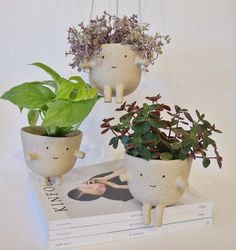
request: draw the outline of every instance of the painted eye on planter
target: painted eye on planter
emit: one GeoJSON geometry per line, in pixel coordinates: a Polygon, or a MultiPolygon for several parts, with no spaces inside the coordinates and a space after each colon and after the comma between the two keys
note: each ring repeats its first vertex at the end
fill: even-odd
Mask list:
{"type": "Polygon", "coordinates": [[[126,58],[127,58],[127,55],[123,56],[126,58]]]}
{"type": "Polygon", "coordinates": [[[143,176],[142,172],[141,174],[140,172],[140,176],[143,176]]]}
{"type": "Polygon", "coordinates": [[[70,148],[66,148],[67,152],[69,149],[70,148]]]}
{"type": "Polygon", "coordinates": [[[162,178],[165,178],[167,176],[163,175],[162,178]]]}
{"type": "Polygon", "coordinates": [[[48,145],[46,148],[47,149],[49,149],[48,145]]]}
{"type": "Polygon", "coordinates": [[[103,60],[104,58],[104,56],[100,56],[102,57],[103,60]]]}

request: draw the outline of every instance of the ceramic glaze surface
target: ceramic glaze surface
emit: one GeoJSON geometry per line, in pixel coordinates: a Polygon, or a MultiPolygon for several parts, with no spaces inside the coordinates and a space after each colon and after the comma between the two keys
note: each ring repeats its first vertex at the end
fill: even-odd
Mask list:
{"type": "MultiPolygon", "coordinates": [[[[165,206],[171,205],[177,202],[183,194],[185,190],[188,186],[188,179],[191,167],[192,159],[180,160],[172,160],[168,161],[160,160],[151,160],[147,161],[141,158],[134,157],[129,155],[125,154],[124,160],[124,164],[127,170],[127,173],[125,178],[128,182],[129,189],[134,198],[142,203],[143,203],[144,218],[149,216],[152,206],[157,206],[157,213],[160,218],[155,224],[159,226],[162,222],[162,212],[165,206]]],[[[147,222],[144,224],[149,224],[151,219],[143,219],[147,222]]]]}
{"type": "Polygon", "coordinates": [[[132,194],[135,198],[143,203],[150,203],[151,205],[155,205],[159,203],[163,203],[165,205],[170,205],[176,203],[182,195],[185,189],[188,185],[188,178],[190,170],[191,162],[191,158],[184,161],[180,160],[162,161],[164,160],[151,160],[147,161],[143,159],[135,157],[130,156],[126,154],[124,159],[128,172],[128,182],[129,188],[132,194]],[[179,184],[183,186],[184,188],[179,187],[179,184]]]}
{"type": "Polygon", "coordinates": [[[84,68],[90,68],[90,83],[98,89],[99,93],[103,94],[107,102],[111,101],[111,96],[117,96],[117,102],[122,102],[123,95],[127,95],[133,92],[137,87],[140,81],[142,72],[141,65],[145,63],[131,47],[130,45],[112,44],[106,44],[102,45],[100,54],[91,61],[84,65],[84,68]]]}
{"type": "Polygon", "coordinates": [[[26,127],[21,129],[21,134],[25,159],[25,160],[29,168],[34,172],[44,177],[56,177],[61,176],[73,168],[76,160],[76,155],[79,151],[80,144],[82,139],[82,133],[83,132],[79,131],[72,135],[67,137],[53,137],[43,136],[44,130],[40,127],[26,127]]]}

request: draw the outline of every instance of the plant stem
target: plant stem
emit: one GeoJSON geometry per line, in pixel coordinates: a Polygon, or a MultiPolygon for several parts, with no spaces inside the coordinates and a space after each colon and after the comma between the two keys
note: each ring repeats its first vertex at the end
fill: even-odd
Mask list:
{"type": "Polygon", "coordinates": [[[219,157],[207,157],[209,156],[205,157],[199,156],[195,156],[195,158],[204,159],[202,158],[215,159],[219,159],[219,157]]]}

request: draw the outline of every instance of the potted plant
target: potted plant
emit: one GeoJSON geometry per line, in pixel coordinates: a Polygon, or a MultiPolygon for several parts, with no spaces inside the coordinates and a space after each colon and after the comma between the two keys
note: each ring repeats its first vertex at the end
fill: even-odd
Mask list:
{"type": "Polygon", "coordinates": [[[103,129],[102,134],[111,131],[113,135],[109,143],[113,148],[117,148],[119,141],[123,144],[125,149],[124,164],[127,169],[127,173],[120,178],[128,181],[128,185],[131,193],[135,198],[143,204],[143,218],[144,224],[151,224],[151,210],[152,206],[156,206],[153,219],[154,225],[159,226],[162,224],[162,217],[165,206],[174,204],[182,195],[185,190],[188,186],[188,178],[191,166],[192,160],[201,158],[204,167],[208,167],[212,159],[216,160],[220,169],[222,165],[222,158],[218,152],[215,141],[211,138],[213,133],[222,133],[215,126],[211,124],[205,119],[205,115],[196,110],[196,121],[188,111],[188,110],[175,105],[174,111],[167,105],[159,101],[162,96],[158,95],[153,97],[145,97],[151,103],[144,103],[140,108],[136,103],[128,104],[124,103],[116,110],[122,112],[118,123],[112,125],[111,122],[114,118],[104,119],[101,126],[103,129]],[[213,150],[213,156],[208,156],[207,152],[211,147],[213,150]]]}
{"type": "Polygon", "coordinates": [[[149,64],[154,64],[154,62],[162,53],[162,48],[165,43],[169,43],[170,39],[169,36],[163,36],[158,33],[152,36],[147,33],[149,30],[149,24],[139,23],[137,15],[118,17],[105,12],[102,16],[90,21],[88,25],[80,24],[78,30],[74,27],[70,27],[68,33],[68,39],[70,46],[70,51],[66,53],[73,56],[72,68],[76,68],[80,71],[83,69],[89,69],[90,73],[90,81],[105,98],[105,102],[111,102],[112,96],[116,96],[116,102],[122,102],[123,96],[132,93],[137,87],[141,79],[142,69],[147,69],[149,64]]]}
{"type": "Polygon", "coordinates": [[[1,98],[9,101],[18,106],[20,110],[28,109],[28,121],[30,126],[25,127],[21,129],[21,134],[25,159],[28,166],[32,171],[42,176],[42,183],[47,186],[50,177],[56,177],[56,183],[59,184],[62,182],[62,176],[72,168],[75,162],[77,157],[83,158],[84,153],[79,151],[80,144],[82,139],[82,132],[78,129],[80,125],[89,113],[95,104],[98,98],[97,91],[93,88],[84,82],[82,78],[78,76],[73,76],[68,79],[61,77],[58,73],[48,66],[42,63],[33,63],[32,65],[39,67],[51,76],[53,80],[44,81],[26,82],[12,88],[1,96],[1,98]],[[35,126],[39,120],[41,117],[41,126],[35,126]]]}

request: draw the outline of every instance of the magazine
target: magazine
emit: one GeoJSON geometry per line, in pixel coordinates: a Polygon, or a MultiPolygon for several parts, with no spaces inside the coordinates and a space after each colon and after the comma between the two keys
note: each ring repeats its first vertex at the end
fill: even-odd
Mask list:
{"type": "MultiPolygon", "coordinates": [[[[134,200],[132,196],[127,189],[99,186],[97,180],[100,178],[113,175],[110,181],[114,182],[117,186],[124,185],[114,173],[121,171],[123,164],[122,160],[109,162],[72,170],[65,178],[62,186],[50,186],[42,187],[36,176],[30,175],[29,180],[28,197],[33,210],[39,221],[47,239],[54,240],[70,237],[77,237],[97,234],[97,232],[101,233],[112,232],[120,230],[126,230],[135,229],[143,227],[142,220],[141,204],[134,200]],[[95,186],[95,192],[90,190],[91,186],[95,186]],[[80,193],[83,189],[83,194],[80,193]]],[[[164,224],[168,224],[185,221],[207,218],[211,217],[212,213],[212,202],[204,198],[197,192],[190,188],[185,193],[183,197],[173,206],[167,207],[164,212],[164,224]]]]}
{"type": "MultiPolygon", "coordinates": [[[[29,201],[33,211],[39,222],[41,227],[44,232],[45,236],[48,240],[54,240],[67,238],[71,237],[75,237],[86,236],[104,233],[118,231],[134,229],[145,227],[150,227],[143,225],[141,213],[137,217],[134,221],[133,219],[125,221],[106,223],[92,225],[84,226],[72,226],[68,228],[65,228],[48,230],[47,223],[42,213],[39,208],[39,204],[33,199],[32,195],[29,194],[29,201]]],[[[212,215],[212,210],[207,209],[194,210],[188,212],[171,214],[164,217],[164,224],[168,224],[186,221],[199,219],[206,218],[210,218],[212,215]]]]}

